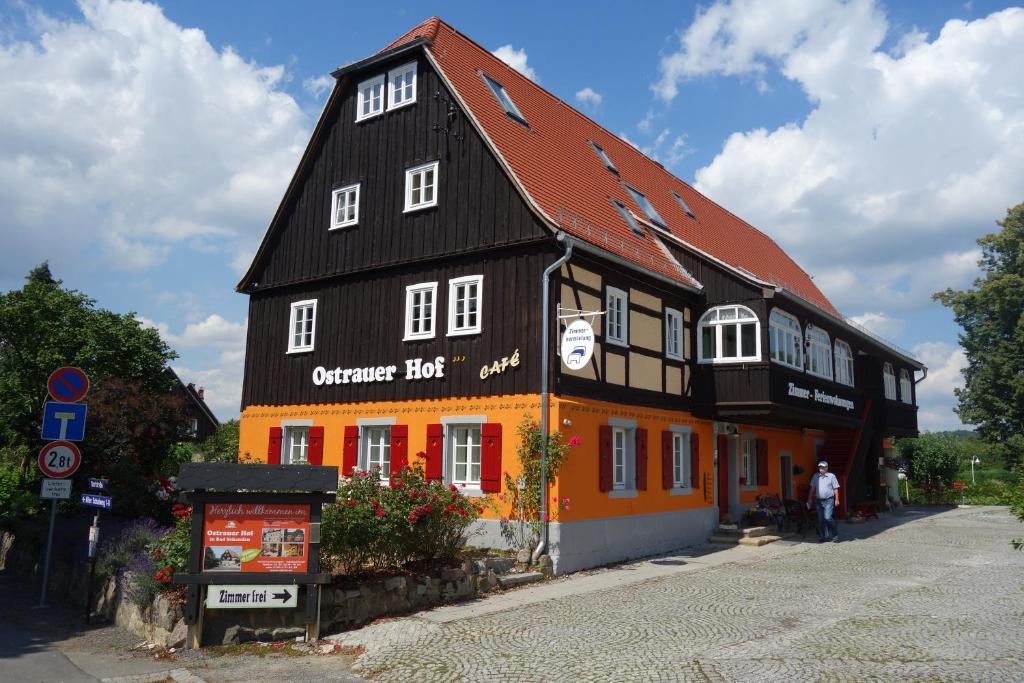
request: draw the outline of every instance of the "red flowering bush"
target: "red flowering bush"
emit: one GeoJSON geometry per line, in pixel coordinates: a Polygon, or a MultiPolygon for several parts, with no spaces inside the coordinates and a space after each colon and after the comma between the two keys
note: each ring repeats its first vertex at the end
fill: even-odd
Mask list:
{"type": "Polygon", "coordinates": [[[382,569],[399,566],[412,560],[433,559],[448,561],[455,560],[467,539],[467,530],[483,511],[483,501],[467,498],[457,487],[447,486],[437,481],[426,481],[421,467],[417,465],[405,469],[386,484],[382,483],[379,471],[356,472],[355,476],[342,478],[338,489],[338,503],[324,507],[321,530],[321,558],[343,573],[356,573],[366,568],[382,569]]]}

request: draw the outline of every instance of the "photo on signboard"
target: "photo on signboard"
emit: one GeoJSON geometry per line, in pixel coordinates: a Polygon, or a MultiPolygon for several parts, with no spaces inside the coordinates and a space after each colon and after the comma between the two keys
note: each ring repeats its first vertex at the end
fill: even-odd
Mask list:
{"type": "Polygon", "coordinates": [[[304,545],[301,543],[283,543],[283,557],[304,557],[304,545]]]}
{"type": "Polygon", "coordinates": [[[242,546],[206,546],[204,554],[204,560],[203,567],[204,571],[221,571],[225,572],[232,571],[236,572],[241,571],[241,564],[242,546]]]}
{"type": "Polygon", "coordinates": [[[303,529],[299,528],[290,528],[284,530],[284,542],[289,543],[304,543],[305,539],[305,533],[303,529]]]}
{"type": "Polygon", "coordinates": [[[264,557],[280,557],[281,555],[282,543],[264,542],[261,549],[261,555],[264,557]]]}

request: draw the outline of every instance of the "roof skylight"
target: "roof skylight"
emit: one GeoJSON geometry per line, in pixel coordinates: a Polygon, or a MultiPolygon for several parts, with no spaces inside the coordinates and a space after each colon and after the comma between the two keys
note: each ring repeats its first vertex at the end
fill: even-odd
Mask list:
{"type": "Polygon", "coordinates": [[[612,198],[611,202],[618,211],[625,221],[630,227],[634,233],[640,236],[644,236],[644,232],[636,221],[631,213],[623,203],[612,198]]]}
{"type": "Polygon", "coordinates": [[[527,121],[510,97],[502,85],[486,74],[481,71],[479,73],[507,114],[511,117],[524,125],[528,125],[527,121]]]}
{"type": "Polygon", "coordinates": [[[678,192],[672,191],[673,196],[683,209],[690,218],[695,218],[695,215],[691,209],[683,198],[678,192]]]}
{"type": "Polygon", "coordinates": [[[662,227],[666,227],[666,223],[646,197],[637,190],[628,185],[624,185],[638,205],[645,213],[652,222],[662,227]]]}
{"type": "Polygon", "coordinates": [[[591,140],[590,143],[603,163],[604,163],[608,170],[618,175],[619,171],[609,157],[603,148],[595,142],[591,140]]]}

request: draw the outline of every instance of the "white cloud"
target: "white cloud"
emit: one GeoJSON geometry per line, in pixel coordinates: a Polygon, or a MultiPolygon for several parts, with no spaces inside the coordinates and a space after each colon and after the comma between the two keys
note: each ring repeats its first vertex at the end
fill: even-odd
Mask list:
{"type": "Polygon", "coordinates": [[[870,331],[886,339],[892,339],[896,337],[903,331],[904,323],[902,319],[894,318],[884,312],[866,312],[862,315],[852,316],[849,320],[856,324],[866,328],[870,331]]]}
{"type": "Polygon", "coordinates": [[[640,145],[626,138],[624,133],[619,135],[625,140],[649,157],[670,167],[675,165],[692,154],[694,150],[688,143],[688,137],[686,133],[673,134],[671,128],[664,128],[658,134],[653,141],[645,145],[640,145]]]}
{"type": "Polygon", "coordinates": [[[964,351],[960,348],[944,342],[925,342],[915,346],[912,351],[929,369],[927,378],[917,386],[917,402],[920,407],[918,416],[920,429],[931,431],[964,428],[958,416],[952,411],[957,402],[953,392],[955,388],[963,388],[964,380],[961,370],[967,366],[967,361],[964,351]]]}
{"type": "Polygon", "coordinates": [[[603,96],[588,86],[578,91],[575,95],[575,101],[581,104],[595,107],[599,106],[603,100],[603,96]]]}
{"type": "Polygon", "coordinates": [[[167,323],[154,321],[138,315],[137,319],[143,327],[150,327],[158,330],[162,338],[174,349],[185,348],[212,348],[244,350],[246,331],[246,324],[230,322],[215,312],[199,322],[187,324],[182,333],[178,335],[172,333],[167,323]]]}
{"type": "Polygon", "coordinates": [[[772,67],[802,87],[813,107],[805,119],[772,130],[758,129],[731,134],[715,159],[696,173],[697,188],[771,234],[806,268],[841,309],[889,314],[928,307],[932,291],[966,285],[976,271],[976,237],[992,229],[1007,207],[1018,203],[1024,182],[1024,67],[1024,9],[1008,9],[972,22],[950,20],[931,43],[916,28],[898,39],[893,55],[880,50],[890,28],[882,11],[871,0],[766,2],[719,2],[701,11],[680,37],[680,50],[663,58],[660,80],[652,87],[662,99],[671,100],[685,80],[708,75],[733,75],[765,81],[772,67]]]}
{"type": "Polygon", "coordinates": [[[492,54],[526,77],[535,82],[539,83],[540,81],[534,69],[527,65],[528,56],[524,49],[516,49],[510,44],[499,47],[492,54]]]}
{"type": "Polygon", "coordinates": [[[204,400],[220,419],[230,419],[238,416],[241,400],[243,364],[240,357],[234,363],[213,368],[205,369],[197,369],[177,365],[171,366],[184,383],[193,383],[198,387],[204,388],[205,392],[204,400]]]}
{"type": "Polygon", "coordinates": [[[266,67],[244,60],[230,48],[215,49],[201,30],[179,26],[167,19],[157,5],[115,0],[81,0],[81,18],[66,21],[29,8],[26,32],[0,34],[0,187],[0,229],[7,243],[19,245],[0,257],[0,276],[14,276],[28,262],[61,261],[96,244],[114,267],[149,268],[167,258],[172,249],[211,248],[229,255],[252,246],[265,228],[309,135],[309,121],[292,98],[279,88],[287,76],[282,67],[266,67]]]}
{"type": "Polygon", "coordinates": [[[303,89],[309,93],[318,100],[324,93],[329,92],[333,89],[335,82],[333,78],[327,75],[319,75],[321,76],[307,78],[303,82],[303,89]]]}

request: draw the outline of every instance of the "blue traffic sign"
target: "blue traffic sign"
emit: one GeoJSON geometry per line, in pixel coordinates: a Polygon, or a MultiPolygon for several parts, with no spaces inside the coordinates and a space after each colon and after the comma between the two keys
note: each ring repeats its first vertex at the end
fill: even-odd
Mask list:
{"type": "Polygon", "coordinates": [[[78,402],[85,396],[89,389],[89,381],[87,376],[81,369],[74,367],[62,367],[51,373],[47,383],[49,393],[55,400],[66,403],[78,402]]]}
{"type": "Polygon", "coordinates": [[[110,509],[112,506],[112,497],[86,493],[80,493],[80,503],[87,506],[104,509],[110,509]]]}
{"type": "Polygon", "coordinates": [[[84,439],[87,408],[86,404],[53,402],[47,402],[44,406],[44,410],[41,433],[41,438],[48,440],[80,441],[84,439]]]}

